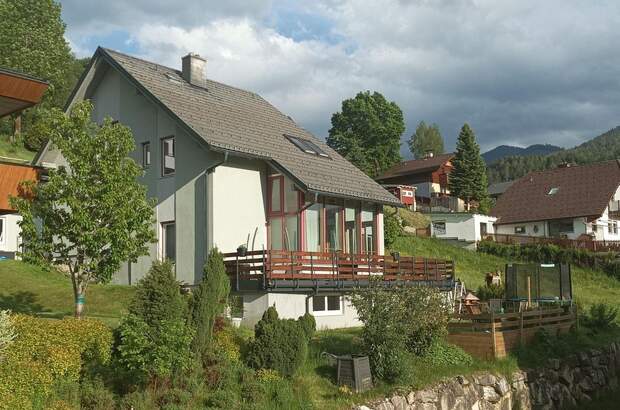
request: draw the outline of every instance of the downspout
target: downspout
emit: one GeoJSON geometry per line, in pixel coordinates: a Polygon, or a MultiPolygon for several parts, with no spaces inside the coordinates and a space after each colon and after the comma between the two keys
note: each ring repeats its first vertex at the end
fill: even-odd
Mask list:
{"type": "Polygon", "coordinates": [[[213,173],[217,167],[228,162],[229,152],[225,150],[224,157],[221,161],[207,167],[204,172],[205,176],[205,204],[207,208],[206,223],[206,248],[206,255],[208,255],[214,245],[213,238],[213,173]]]}

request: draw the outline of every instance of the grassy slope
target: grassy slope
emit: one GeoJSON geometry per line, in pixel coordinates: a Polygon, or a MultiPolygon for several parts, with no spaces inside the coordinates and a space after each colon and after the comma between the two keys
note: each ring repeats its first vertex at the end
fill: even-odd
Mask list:
{"type": "MultiPolygon", "coordinates": [[[[0,261],[0,308],[48,317],[62,317],[73,314],[73,294],[70,280],[61,273],[53,271],[48,271],[17,261],[0,261]]],[[[127,286],[111,285],[91,285],[87,290],[85,308],[85,312],[87,316],[99,318],[110,324],[115,324],[125,310],[130,298],[133,293],[133,289],[127,286]]]]}
{"type": "MultiPolygon", "coordinates": [[[[485,273],[500,268],[503,272],[505,264],[511,261],[495,256],[471,251],[451,246],[441,240],[430,238],[402,237],[397,240],[393,247],[405,255],[411,255],[450,259],[455,260],[457,277],[463,280],[468,288],[474,289],[483,284],[485,273]]],[[[586,305],[603,302],[616,305],[620,299],[620,282],[608,276],[602,272],[573,267],[573,288],[574,296],[578,303],[586,305]]]]}
{"type": "Polygon", "coordinates": [[[6,161],[10,161],[10,159],[25,160],[31,161],[36,153],[26,149],[22,146],[12,146],[9,141],[8,136],[0,135],[0,156],[0,160],[6,161]]]}

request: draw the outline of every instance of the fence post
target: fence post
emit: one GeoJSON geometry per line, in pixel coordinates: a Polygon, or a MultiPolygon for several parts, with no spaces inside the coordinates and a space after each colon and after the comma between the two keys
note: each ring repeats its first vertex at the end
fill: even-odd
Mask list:
{"type": "Polygon", "coordinates": [[[519,333],[520,337],[520,341],[521,345],[524,345],[524,336],[523,332],[524,322],[524,314],[523,310],[520,310],[520,331],[519,333]]]}
{"type": "Polygon", "coordinates": [[[491,310],[491,322],[492,336],[493,356],[494,359],[497,358],[497,353],[496,336],[495,315],[493,310],[491,310]]]}

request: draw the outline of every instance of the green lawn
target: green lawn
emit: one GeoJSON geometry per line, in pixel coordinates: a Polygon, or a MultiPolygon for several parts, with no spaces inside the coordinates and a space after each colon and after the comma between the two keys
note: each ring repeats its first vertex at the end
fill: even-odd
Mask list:
{"type": "Polygon", "coordinates": [[[8,161],[12,160],[16,160],[16,162],[31,161],[34,157],[36,153],[28,150],[22,146],[18,145],[14,145],[9,142],[9,137],[5,135],[0,135],[0,156],[0,160],[8,161]]]}
{"type": "MultiPolygon", "coordinates": [[[[452,246],[441,240],[433,238],[421,238],[406,236],[398,239],[392,249],[399,251],[404,255],[411,255],[450,259],[455,260],[456,276],[464,281],[468,289],[476,289],[484,283],[485,273],[499,268],[503,271],[506,263],[519,261],[511,261],[492,255],[472,251],[452,246]]],[[[602,272],[572,266],[573,293],[576,301],[584,306],[588,306],[594,303],[602,303],[617,304],[620,299],[620,281],[612,278],[602,272]]]]}
{"type": "MultiPolygon", "coordinates": [[[[40,316],[57,318],[72,315],[74,306],[72,287],[70,279],[57,271],[49,271],[18,261],[0,261],[0,308],[22,313],[34,314],[40,316]]],[[[112,325],[116,324],[125,310],[133,292],[132,287],[115,285],[90,285],[86,292],[85,312],[86,316],[99,318],[112,325]]]]}

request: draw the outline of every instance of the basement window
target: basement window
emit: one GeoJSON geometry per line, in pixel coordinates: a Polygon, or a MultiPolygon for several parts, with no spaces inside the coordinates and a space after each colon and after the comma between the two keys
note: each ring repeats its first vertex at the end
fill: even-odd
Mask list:
{"type": "Polygon", "coordinates": [[[342,297],[338,295],[330,295],[326,296],[322,295],[312,296],[312,314],[316,316],[334,315],[338,315],[342,314],[342,297]]]}
{"type": "Polygon", "coordinates": [[[308,154],[315,155],[327,158],[330,158],[328,154],[323,150],[315,143],[312,141],[284,134],[284,136],[302,151],[308,154]]]}

